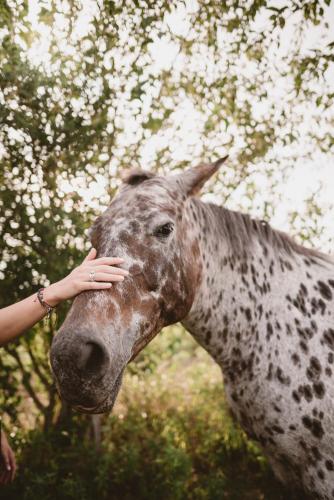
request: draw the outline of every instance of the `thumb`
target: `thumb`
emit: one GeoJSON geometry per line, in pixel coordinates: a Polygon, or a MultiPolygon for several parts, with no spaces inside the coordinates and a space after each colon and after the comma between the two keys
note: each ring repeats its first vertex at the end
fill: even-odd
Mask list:
{"type": "Polygon", "coordinates": [[[85,262],[90,261],[95,259],[97,252],[95,248],[92,248],[89,252],[87,256],[85,258],[83,262],[85,262]]]}

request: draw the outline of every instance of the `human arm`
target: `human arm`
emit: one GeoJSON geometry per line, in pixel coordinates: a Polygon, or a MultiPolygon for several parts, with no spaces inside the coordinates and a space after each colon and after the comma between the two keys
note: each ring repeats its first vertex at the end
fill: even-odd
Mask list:
{"type": "MultiPolygon", "coordinates": [[[[92,249],[87,256],[81,265],[77,267],[67,276],[63,279],[45,288],[43,298],[46,303],[53,307],[65,300],[71,298],[85,290],[96,290],[107,289],[112,286],[111,281],[122,281],[129,271],[116,267],[124,261],[120,258],[104,257],[96,259],[96,250],[92,249]],[[90,277],[92,272],[94,273],[94,281],[90,281],[90,277]]],[[[25,299],[0,310],[0,346],[1,346],[13,340],[36,323],[45,316],[47,312],[37,299],[37,295],[33,294],[25,299]]]]}

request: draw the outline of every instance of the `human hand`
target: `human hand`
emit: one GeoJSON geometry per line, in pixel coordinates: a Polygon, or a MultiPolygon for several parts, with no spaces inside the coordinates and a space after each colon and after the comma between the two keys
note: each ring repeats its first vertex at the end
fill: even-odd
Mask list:
{"type": "Polygon", "coordinates": [[[17,467],[14,453],[9,444],[5,433],[1,430],[1,441],[0,456],[1,460],[0,473],[0,484],[7,484],[13,480],[15,476],[17,467]]]}
{"type": "Polygon", "coordinates": [[[51,285],[44,290],[43,295],[45,302],[53,306],[64,300],[69,299],[75,296],[85,290],[92,290],[111,289],[112,282],[123,281],[125,276],[129,275],[129,271],[114,266],[116,266],[124,262],[124,258],[104,257],[96,259],[96,251],[93,247],[82,263],[77,267],[67,276],[63,279],[51,285]],[[94,281],[90,280],[93,275],[94,281]]]}

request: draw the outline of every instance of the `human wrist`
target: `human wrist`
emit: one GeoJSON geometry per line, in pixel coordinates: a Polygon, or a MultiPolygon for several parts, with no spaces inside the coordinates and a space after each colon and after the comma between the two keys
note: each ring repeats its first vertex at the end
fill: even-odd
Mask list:
{"type": "Polygon", "coordinates": [[[55,283],[50,285],[43,290],[43,297],[45,302],[52,307],[54,307],[58,305],[61,301],[62,300],[60,296],[59,295],[57,283],[55,283]]]}

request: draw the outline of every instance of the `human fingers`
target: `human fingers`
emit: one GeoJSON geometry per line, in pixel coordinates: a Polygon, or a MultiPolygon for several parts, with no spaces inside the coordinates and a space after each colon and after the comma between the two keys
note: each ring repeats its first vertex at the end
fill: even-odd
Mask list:
{"type": "Polygon", "coordinates": [[[123,263],[124,261],[124,259],[123,258],[113,257],[101,257],[96,259],[95,259],[89,263],[90,267],[92,264],[93,266],[106,265],[118,265],[123,263]]]}
{"type": "Polygon", "coordinates": [[[8,484],[10,480],[11,474],[10,476],[10,471],[6,470],[3,473],[2,484],[8,484]]]}
{"type": "Polygon", "coordinates": [[[83,261],[84,262],[90,261],[95,259],[97,252],[95,248],[92,248],[87,255],[83,261]]]}
{"type": "Polygon", "coordinates": [[[7,472],[10,472],[11,470],[10,457],[10,448],[8,444],[6,444],[3,449],[2,452],[2,458],[4,470],[7,472]]]}
{"type": "Polygon", "coordinates": [[[11,469],[11,476],[10,480],[13,481],[15,477],[17,469],[16,458],[15,460],[15,455],[12,449],[10,449],[9,456],[10,465],[11,469]]]}
{"type": "Polygon", "coordinates": [[[128,270],[112,266],[102,265],[98,266],[93,266],[86,269],[92,271],[96,273],[100,273],[115,274],[124,276],[128,276],[129,275],[129,271],[128,270]]]}
{"type": "Polygon", "coordinates": [[[97,273],[93,273],[95,274],[89,273],[89,274],[85,280],[85,281],[106,282],[120,282],[124,281],[124,277],[125,276],[108,273],[103,273],[99,272],[97,273]]]}
{"type": "Polygon", "coordinates": [[[109,289],[112,287],[112,283],[110,282],[86,281],[88,282],[82,282],[80,286],[80,291],[91,290],[96,290],[109,289]]]}

